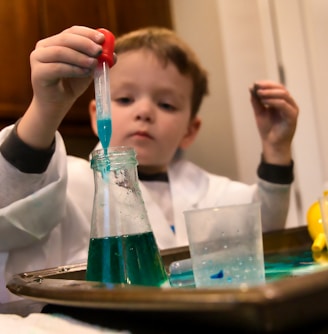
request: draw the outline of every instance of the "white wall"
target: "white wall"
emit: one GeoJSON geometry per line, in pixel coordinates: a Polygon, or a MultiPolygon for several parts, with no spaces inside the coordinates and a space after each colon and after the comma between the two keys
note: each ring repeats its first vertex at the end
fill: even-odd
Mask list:
{"type": "Polygon", "coordinates": [[[325,69],[328,54],[326,38],[328,9],[328,1],[324,0],[205,0],[171,0],[175,28],[180,35],[193,47],[210,74],[211,94],[206,100],[201,111],[204,122],[203,128],[196,144],[188,150],[187,157],[211,171],[248,183],[256,181],[256,169],[261,151],[259,139],[249,101],[248,87],[257,79],[269,79],[278,80],[278,63],[281,62],[285,70],[287,87],[300,105],[300,114],[293,147],[296,179],[293,188],[292,206],[288,221],[288,227],[306,224],[306,212],[311,203],[320,195],[325,179],[328,179],[327,165],[328,155],[328,131],[324,130],[328,120],[328,95],[325,91],[328,73],[325,69]]]}
{"type": "Polygon", "coordinates": [[[192,47],[209,73],[210,88],[210,96],[205,99],[200,112],[203,122],[198,138],[191,148],[187,152],[186,156],[210,171],[216,173],[223,175],[227,175],[235,179],[238,178],[238,171],[237,154],[235,148],[234,130],[232,123],[229,103],[228,88],[226,82],[226,76],[221,41],[221,35],[220,28],[217,16],[217,6],[215,1],[206,1],[206,7],[203,1],[195,0],[173,0],[172,4],[174,24],[176,30],[192,47]]]}
{"type": "Polygon", "coordinates": [[[328,180],[328,99],[328,92],[327,88],[328,78],[328,42],[327,38],[328,26],[328,0],[302,0],[302,13],[304,18],[305,28],[305,38],[307,46],[306,50],[310,66],[309,76],[311,81],[311,92],[313,96],[314,105],[313,116],[316,122],[316,126],[315,130],[318,137],[318,147],[321,160],[323,179],[328,180]]]}

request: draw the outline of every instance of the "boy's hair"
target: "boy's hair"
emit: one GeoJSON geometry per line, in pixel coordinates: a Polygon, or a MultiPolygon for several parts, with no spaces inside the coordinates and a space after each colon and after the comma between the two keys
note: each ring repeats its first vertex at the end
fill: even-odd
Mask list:
{"type": "Polygon", "coordinates": [[[191,105],[192,106],[191,115],[191,119],[195,117],[197,114],[204,96],[208,94],[208,83],[207,72],[201,65],[193,50],[173,31],[169,29],[160,27],[146,27],[124,34],[117,38],[115,42],[115,53],[118,55],[125,52],[143,49],[147,49],[153,52],[163,63],[165,67],[171,61],[182,75],[190,76],[193,84],[193,89],[191,105]]]}

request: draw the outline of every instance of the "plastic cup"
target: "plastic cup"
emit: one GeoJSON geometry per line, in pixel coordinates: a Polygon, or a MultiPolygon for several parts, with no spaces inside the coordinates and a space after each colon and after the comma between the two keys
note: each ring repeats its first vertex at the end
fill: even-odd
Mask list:
{"type": "Polygon", "coordinates": [[[261,218],[260,203],[256,202],[247,204],[185,211],[184,213],[189,242],[189,245],[196,288],[202,287],[233,288],[245,288],[265,283],[265,272],[261,218]]]}

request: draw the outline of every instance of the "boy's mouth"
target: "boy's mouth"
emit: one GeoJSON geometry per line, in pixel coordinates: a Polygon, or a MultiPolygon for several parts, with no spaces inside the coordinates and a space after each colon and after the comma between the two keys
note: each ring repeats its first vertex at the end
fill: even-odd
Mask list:
{"type": "Polygon", "coordinates": [[[132,137],[139,137],[153,139],[153,138],[148,132],[144,131],[137,131],[138,132],[134,132],[132,135],[132,137]]]}

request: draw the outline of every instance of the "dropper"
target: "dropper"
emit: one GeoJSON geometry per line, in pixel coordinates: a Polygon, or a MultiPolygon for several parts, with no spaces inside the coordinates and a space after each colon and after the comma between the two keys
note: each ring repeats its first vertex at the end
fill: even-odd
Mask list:
{"type": "Polygon", "coordinates": [[[97,125],[98,137],[106,155],[108,149],[111,137],[112,131],[111,101],[110,89],[109,72],[110,67],[112,67],[114,63],[113,55],[115,39],[114,35],[109,31],[103,28],[96,29],[105,35],[105,40],[102,46],[102,54],[98,58],[98,64],[94,72],[94,81],[95,91],[96,109],[97,125]]]}

